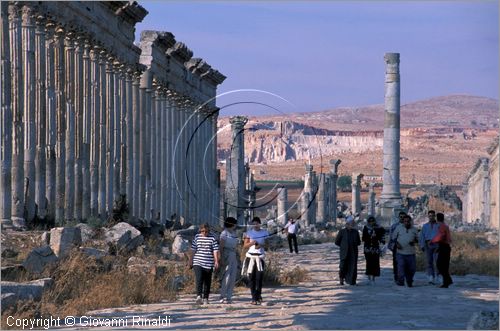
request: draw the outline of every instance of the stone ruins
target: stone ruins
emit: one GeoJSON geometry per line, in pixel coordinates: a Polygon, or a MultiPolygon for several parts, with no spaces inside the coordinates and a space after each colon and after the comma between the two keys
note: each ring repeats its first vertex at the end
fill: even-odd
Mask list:
{"type": "Polygon", "coordinates": [[[500,199],[499,192],[499,141],[497,137],[488,149],[489,157],[479,158],[463,184],[463,202],[462,219],[463,223],[468,224],[477,222],[490,228],[498,229],[500,220],[499,209],[499,203],[500,199]]]}
{"type": "Polygon", "coordinates": [[[108,218],[118,200],[125,199],[133,219],[166,221],[174,214],[194,224],[202,222],[216,223],[219,218],[219,180],[216,165],[216,134],[218,110],[215,104],[216,88],[226,77],[199,58],[194,58],[192,51],[169,32],[142,31],[139,47],[134,44],[135,25],[147,15],[147,11],[135,2],[116,1],[112,2],[1,2],[1,43],[2,77],[0,218],[3,227],[15,226],[22,227],[36,219],[52,219],[58,223],[95,217],[108,218]]]}

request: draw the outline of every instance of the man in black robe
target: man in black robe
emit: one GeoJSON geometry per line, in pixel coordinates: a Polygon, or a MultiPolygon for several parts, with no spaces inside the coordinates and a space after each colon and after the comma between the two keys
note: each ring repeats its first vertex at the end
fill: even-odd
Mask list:
{"type": "Polygon", "coordinates": [[[358,253],[358,247],[361,243],[361,242],[358,230],[354,228],[354,220],[352,216],[349,216],[346,221],[346,227],[339,231],[335,241],[335,245],[340,246],[340,258],[339,271],[340,285],[344,285],[344,280],[351,285],[356,285],[358,253]]]}

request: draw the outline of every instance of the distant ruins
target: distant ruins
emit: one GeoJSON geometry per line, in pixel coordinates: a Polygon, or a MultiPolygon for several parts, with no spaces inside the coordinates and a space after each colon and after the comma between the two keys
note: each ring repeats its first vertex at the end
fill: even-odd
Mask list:
{"type": "Polygon", "coordinates": [[[499,193],[499,138],[497,137],[488,149],[489,157],[479,158],[463,184],[463,201],[462,220],[465,224],[479,221],[479,223],[492,228],[498,229],[500,220],[499,209],[500,198],[499,193]]]}
{"type": "Polygon", "coordinates": [[[147,15],[147,11],[135,2],[120,1],[106,2],[21,2],[1,2],[1,70],[2,79],[0,213],[2,227],[21,227],[35,219],[51,219],[59,223],[96,217],[103,219],[109,217],[116,203],[124,197],[132,218],[144,220],[167,220],[174,214],[192,223],[206,222],[217,223],[219,218],[219,181],[216,165],[216,136],[218,109],[215,104],[216,88],[226,77],[199,58],[193,58],[193,52],[168,32],[142,31],[139,47],[134,44],[135,25],[147,15]]]}

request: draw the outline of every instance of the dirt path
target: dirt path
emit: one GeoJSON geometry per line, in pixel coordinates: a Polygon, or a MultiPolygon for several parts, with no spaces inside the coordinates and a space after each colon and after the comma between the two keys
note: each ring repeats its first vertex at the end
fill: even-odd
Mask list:
{"type": "MultiPolygon", "coordinates": [[[[473,275],[454,277],[455,284],[448,289],[443,289],[427,284],[424,273],[416,273],[414,288],[396,287],[392,280],[392,267],[391,256],[387,255],[382,262],[382,273],[375,286],[368,285],[364,270],[364,257],[360,255],[357,286],[339,286],[337,277],[338,249],[332,244],[301,246],[302,252],[297,256],[287,254],[283,260],[292,265],[299,264],[309,270],[310,280],[295,286],[263,289],[264,305],[251,307],[249,291],[244,289],[236,295],[233,305],[225,305],[216,303],[200,306],[193,305],[193,295],[184,295],[177,302],[144,305],[115,309],[108,309],[87,313],[93,317],[99,317],[104,321],[114,318],[124,318],[128,328],[142,328],[143,324],[133,323],[138,321],[138,316],[152,320],[160,316],[166,322],[166,317],[170,318],[170,329],[290,329],[294,330],[311,329],[465,329],[473,313],[483,310],[498,311],[498,278],[473,275]]],[[[219,296],[213,294],[213,301],[219,296]]]]}

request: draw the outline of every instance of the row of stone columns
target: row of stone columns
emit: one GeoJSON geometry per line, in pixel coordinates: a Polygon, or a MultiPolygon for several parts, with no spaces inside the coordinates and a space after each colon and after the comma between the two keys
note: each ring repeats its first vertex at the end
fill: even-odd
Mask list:
{"type": "MultiPolygon", "coordinates": [[[[214,222],[214,218],[202,220],[202,213],[209,211],[218,218],[218,195],[210,192],[217,189],[216,146],[217,112],[212,101],[210,106],[200,107],[200,96],[191,98],[184,89],[180,94],[167,82],[154,80],[154,73],[138,62],[128,62],[81,30],[61,24],[56,18],[48,19],[28,3],[1,2],[2,49],[1,180],[0,216],[3,226],[25,226],[25,221],[48,218],[60,223],[71,220],[79,221],[92,217],[109,218],[119,202],[127,202],[131,218],[146,220],[165,220],[175,214],[196,223],[207,221],[214,222]]],[[[218,73],[214,81],[220,83],[225,77],[218,73]]]]}

